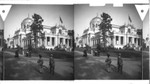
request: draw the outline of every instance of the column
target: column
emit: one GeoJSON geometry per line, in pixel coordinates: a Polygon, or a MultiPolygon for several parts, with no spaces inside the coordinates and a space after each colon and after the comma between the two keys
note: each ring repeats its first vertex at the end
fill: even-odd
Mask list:
{"type": "Polygon", "coordinates": [[[134,41],[134,37],[132,37],[132,44],[136,43],[134,41]]]}
{"type": "Polygon", "coordinates": [[[125,39],[127,40],[125,40],[127,45],[129,43],[129,39],[126,35],[125,39]]]}
{"type": "Polygon", "coordinates": [[[138,38],[136,38],[136,46],[138,46],[138,38]]]}
{"type": "Polygon", "coordinates": [[[126,43],[127,40],[125,35],[124,38],[124,45],[126,45],[127,41],[126,43]]]}
{"type": "Polygon", "coordinates": [[[47,36],[45,36],[45,48],[47,45],[47,36]]]}
{"type": "Polygon", "coordinates": [[[118,36],[118,44],[119,46],[121,41],[120,40],[120,36],[118,36]]]}
{"type": "Polygon", "coordinates": [[[133,41],[132,43],[132,37],[130,37],[131,39],[130,40],[132,45],[133,41]]]}
{"type": "Polygon", "coordinates": [[[63,38],[63,45],[66,45],[65,38],[63,38]]]}
{"type": "Polygon", "coordinates": [[[50,37],[50,46],[52,46],[52,37],[50,37]]]}
{"type": "Polygon", "coordinates": [[[54,44],[55,42],[55,46],[59,45],[58,44],[58,40],[59,38],[58,37],[54,37],[55,41],[54,44]]]}

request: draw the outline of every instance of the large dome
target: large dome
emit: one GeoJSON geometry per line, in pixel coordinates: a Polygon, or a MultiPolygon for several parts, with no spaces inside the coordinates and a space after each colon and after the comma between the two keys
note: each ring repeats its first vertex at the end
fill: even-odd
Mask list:
{"type": "Polygon", "coordinates": [[[97,32],[99,31],[99,26],[102,21],[102,20],[99,16],[98,18],[98,14],[97,16],[93,18],[90,22],[90,28],[89,26],[90,31],[97,32]]]}
{"type": "Polygon", "coordinates": [[[33,21],[31,18],[28,17],[24,19],[21,24],[21,30],[24,31],[30,31],[30,26],[32,25],[33,21]]]}
{"type": "Polygon", "coordinates": [[[22,22],[22,24],[29,24],[27,23],[32,24],[33,20],[30,18],[29,17],[25,18],[22,22]]]}
{"type": "Polygon", "coordinates": [[[90,22],[90,24],[100,24],[102,20],[101,19],[101,18],[97,16],[93,18],[90,22]]]}

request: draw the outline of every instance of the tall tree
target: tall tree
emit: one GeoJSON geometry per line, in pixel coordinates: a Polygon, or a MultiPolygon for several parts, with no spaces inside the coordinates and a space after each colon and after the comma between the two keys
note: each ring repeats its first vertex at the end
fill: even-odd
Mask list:
{"type": "Polygon", "coordinates": [[[104,46],[105,49],[106,47],[106,43],[108,42],[107,39],[108,38],[110,34],[112,34],[111,30],[112,28],[112,24],[111,23],[112,19],[110,15],[106,13],[102,13],[101,18],[102,16],[102,21],[99,26],[99,29],[102,33],[102,39],[104,46]]]}
{"type": "Polygon", "coordinates": [[[43,36],[40,36],[44,34],[42,33],[43,27],[42,22],[44,21],[40,15],[36,14],[35,13],[32,17],[34,20],[31,26],[31,30],[34,38],[34,43],[35,43],[34,47],[37,48],[38,39],[42,37],[43,39],[43,36]]]}

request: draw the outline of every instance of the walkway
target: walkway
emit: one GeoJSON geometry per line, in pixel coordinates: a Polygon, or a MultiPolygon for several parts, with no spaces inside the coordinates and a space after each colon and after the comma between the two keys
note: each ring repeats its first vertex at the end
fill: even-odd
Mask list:
{"type": "Polygon", "coordinates": [[[114,71],[115,72],[108,73],[105,68],[106,68],[105,66],[105,62],[106,56],[101,56],[99,57],[93,56],[89,54],[88,53],[88,58],[82,57],[83,53],[84,52],[75,51],[75,78],[78,79],[140,79],[142,77],[141,70],[141,60],[135,60],[134,58],[134,60],[127,58],[123,58],[124,62],[123,71],[123,75],[117,72],[117,61],[116,57],[110,57],[112,60],[112,64],[114,71]]]}
{"type": "MultiPolygon", "coordinates": [[[[63,59],[55,59],[56,64],[55,67],[55,74],[54,76],[50,75],[48,69],[42,73],[39,73],[38,67],[37,63],[38,57],[25,57],[22,55],[21,54],[19,58],[14,58],[14,55],[16,55],[12,52],[6,51],[4,52],[5,64],[5,79],[8,80],[37,80],[35,79],[40,80],[68,80],[73,79],[73,62],[70,62],[63,59]]],[[[44,62],[44,66],[49,67],[48,64],[48,60],[47,58],[43,58],[44,62]]]]}

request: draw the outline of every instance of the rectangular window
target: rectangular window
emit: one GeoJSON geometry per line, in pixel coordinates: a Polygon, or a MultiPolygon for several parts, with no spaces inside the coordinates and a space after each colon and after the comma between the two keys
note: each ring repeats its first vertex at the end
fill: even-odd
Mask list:
{"type": "Polygon", "coordinates": [[[129,37],[129,43],[132,43],[132,37],[129,37]]]}
{"type": "Polygon", "coordinates": [[[50,37],[47,37],[47,45],[50,45],[50,37]]]}
{"type": "Polygon", "coordinates": [[[142,44],[141,43],[140,38],[138,38],[138,45],[142,44]]]}
{"type": "Polygon", "coordinates": [[[56,45],[55,44],[55,39],[56,38],[52,37],[52,46],[56,45]]]}
{"type": "Polygon", "coordinates": [[[120,37],[116,36],[116,44],[120,44],[117,42],[119,42],[119,38],[120,37]]]}
{"type": "Polygon", "coordinates": [[[50,37],[47,37],[47,41],[50,41],[50,37]]]}
{"type": "Polygon", "coordinates": [[[121,45],[123,45],[123,37],[121,37],[121,45]]]}
{"type": "Polygon", "coordinates": [[[65,43],[68,44],[67,38],[66,40],[65,38],[65,43]]]}
{"type": "Polygon", "coordinates": [[[72,46],[71,42],[72,43],[71,41],[73,40],[69,39],[69,46],[72,46]]]}
{"type": "Polygon", "coordinates": [[[63,44],[63,38],[60,38],[60,44],[63,44]]]}
{"type": "Polygon", "coordinates": [[[134,38],[134,43],[136,43],[136,38],[134,38]]]}

